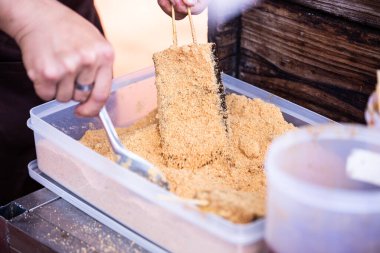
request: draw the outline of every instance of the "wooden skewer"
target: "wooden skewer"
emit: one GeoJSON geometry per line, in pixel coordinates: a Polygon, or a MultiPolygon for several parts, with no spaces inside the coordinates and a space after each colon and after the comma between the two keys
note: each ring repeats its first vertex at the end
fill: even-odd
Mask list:
{"type": "Polygon", "coordinates": [[[197,44],[197,40],[194,26],[192,19],[192,16],[190,8],[188,6],[187,10],[190,22],[192,37],[194,45],[195,44],[197,44]]]}
{"type": "Polygon", "coordinates": [[[380,113],[380,70],[377,70],[377,84],[376,88],[377,98],[377,105],[379,113],[380,113]]]}
{"type": "Polygon", "coordinates": [[[174,5],[172,5],[172,23],[173,39],[173,45],[176,46],[178,45],[177,33],[176,29],[176,25],[175,14],[174,5]]]}
{"type": "Polygon", "coordinates": [[[160,195],[159,194],[158,199],[166,201],[177,202],[187,204],[191,204],[199,206],[206,206],[210,204],[209,201],[200,199],[189,199],[177,197],[168,196],[164,195],[160,195]]]}

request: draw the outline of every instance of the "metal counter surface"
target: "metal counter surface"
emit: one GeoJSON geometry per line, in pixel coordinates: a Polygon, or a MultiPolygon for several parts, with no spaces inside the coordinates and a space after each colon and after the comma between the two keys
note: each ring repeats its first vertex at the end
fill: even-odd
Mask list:
{"type": "Polygon", "coordinates": [[[124,237],[97,221],[47,189],[44,188],[14,201],[5,206],[0,207],[0,252],[76,252],[80,253],[95,252],[140,252],[144,253],[148,251],[128,238],[124,237]]]}

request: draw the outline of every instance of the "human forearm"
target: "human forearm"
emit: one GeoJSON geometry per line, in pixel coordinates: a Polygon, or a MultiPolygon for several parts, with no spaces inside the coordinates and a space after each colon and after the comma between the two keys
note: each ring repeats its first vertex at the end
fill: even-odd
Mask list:
{"type": "Polygon", "coordinates": [[[17,32],[18,28],[18,21],[16,21],[17,12],[16,9],[17,2],[22,2],[25,0],[17,0],[13,1],[5,0],[0,0],[0,29],[7,33],[13,37],[14,37],[17,32]]]}
{"type": "Polygon", "coordinates": [[[31,0],[0,0],[0,29],[8,34],[16,40],[19,40],[23,31],[30,25],[33,23],[33,18],[38,17],[38,15],[42,15],[46,12],[50,5],[56,5],[55,1],[49,0],[29,1],[31,0]]]}

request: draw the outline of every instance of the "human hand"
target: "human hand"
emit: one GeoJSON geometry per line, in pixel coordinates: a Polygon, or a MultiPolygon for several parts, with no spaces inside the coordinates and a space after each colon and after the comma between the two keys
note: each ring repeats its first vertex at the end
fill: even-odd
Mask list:
{"type": "Polygon", "coordinates": [[[196,15],[202,12],[208,5],[211,0],[158,0],[158,3],[161,8],[164,12],[170,16],[171,16],[172,9],[172,5],[173,5],[176,13],[176,18],[177,20],[182,19],[187,16],[187,8],[190,7],[191,9],[191,13],[195,15],[196,15]]]}
{"type": "Polygon", "coordinates": [[[33,81],[35,90],[38,96],[45,100],[50,100],[54,98],[62,102],[73,100],[81,102],[75,112],[80,116],[96,116],[109,96],[112,78],[112,68],[114,56],[112,47],[92,24],[74,12],[57,1],[47,0],[31,1],[25,0],[21,17],[25,23],[17,28],[14,37],[22,51],[23,59],[29,78],[33,81]],[[85,85],[93,85],[92,89],[81,91],[75,88],[75,83],[85,85]]]}

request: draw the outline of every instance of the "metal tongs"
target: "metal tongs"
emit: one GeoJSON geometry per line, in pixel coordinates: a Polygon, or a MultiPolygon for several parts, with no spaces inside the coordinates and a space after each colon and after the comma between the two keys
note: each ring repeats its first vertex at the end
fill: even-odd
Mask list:
{"type": "Polygon", "coordinates": [[[160,170],[159,170],[150,163],[137,155],[127,150],[123,145],[120,140],[113,124],[105,107],[103,107],[99,113],[99,117],[102,123],[114,153],[118,156],[118,160],[116,162],[120,165],[146,178],[150,181],[166,189],[169,189],[167,181],[163,175],[160,170]]]}

